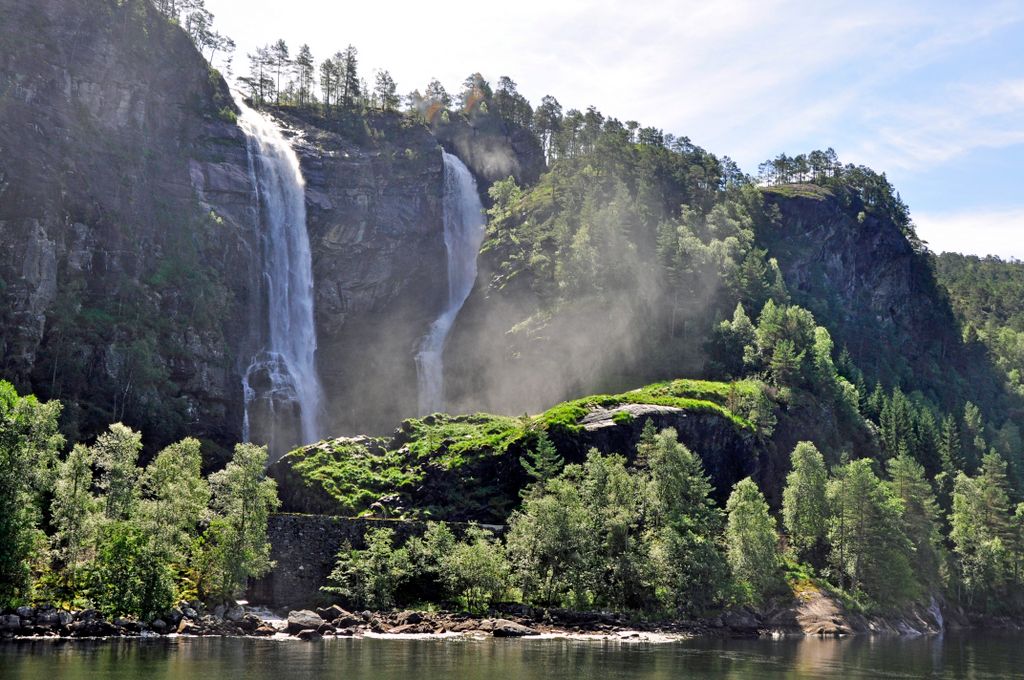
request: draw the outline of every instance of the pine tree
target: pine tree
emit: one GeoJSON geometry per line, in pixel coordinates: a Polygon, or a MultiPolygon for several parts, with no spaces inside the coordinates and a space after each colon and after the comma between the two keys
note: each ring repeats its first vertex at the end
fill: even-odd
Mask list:
{"type": "Polygon", "coordinates": [[[293,63],[298,85],[297,93],[299,106],[304,106],[312,103],[314,90],[315,61],[310,48],[307,44],[303,44],[300,48],[293,63]]]}
{"type": "Polygon", "coordinates": [[[358,50],[350,44],[341,54],[339,65],[339,80],[341,103],[344,108],[351,109],[355,107],[359,100],[361,95],[360,79],[358,73],[358,50]]]}
{"type": "Polygon", "coordinates": [[[1005,544],[1010,542],[1009,512],[1010,506],[1009,498],[1010,490],[1007,478],[1007,463],[993,450],[983,456],[981,467],[978,477],[982,492],[984,514],[982,520],[994,536],[1002,539],[1005,544]]]}
{"type": "Polygon", "coordinates": [[[972,474],[978,468],[982,457],[988,449],[984,434],[984,425],[980,409],[971,402],[967,402],[964,408],[962,438],[965,463],[965,469],[972,474]]]}
{"type": "Polygon", "coordinates": [[[635,466],[640,469],[648,469],[657,444],[657,431],[652,420],[648,417],[644,423],[639,440],[636,447],[635,466]]]}
{"type": "Polygon", "coordinates": [[[905,452],[889,461],[888,468],[891,487],[895,496],[902,501],[903,528],[914,549],[914,560],[917,574],[930,586],[937,586],[939,578],[941,536],[939,530],[939,521],[940,511],[933,491],[925,475],[925,468],[905,452]]]}
{"type": "Polygon", "coordinates": [[[544,483],[558,475],[564,466],[564,461],[546,433],[542,432],[538,435],[535,447],[520,458],[520,463],[537,486],[542,487],[544,483]]]}
{"type": "Polygon", "coordinates": [[[269,55],[273,66],[276,71],[276,83],[275,87],[276,95],[276,104],[281,105],[281,78],[282,74],[291,63],[288,46],[283,39],[280,39],[269,48],[269,55]]]}
{"type": "Polygon", "coordinates": [[[377,73],[374,93],[382,112],[387,112],[396,110],[400,101],[397,95],[397,85],[387,70],[383,70],[377,73]]]}
{"type": "Polygon", "coordinates": [[[918,596],[920,588],[914,578],[910,560],[912,547],[902,528],[902,502],[874,475],[871,459],[858,459],[838,468],[828,487],[829,504],[832,510],[829,540],[832,548],[830,561],[841,587],[847,587],[854,592],[860,590],[879,601],[900,601],[918,596]]]}

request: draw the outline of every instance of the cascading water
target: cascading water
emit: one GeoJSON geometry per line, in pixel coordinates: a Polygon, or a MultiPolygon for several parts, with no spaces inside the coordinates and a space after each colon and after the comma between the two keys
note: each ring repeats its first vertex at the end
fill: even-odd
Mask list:
{"type": "Polygon", "coordinates": [[[313,311],[313,284],[310,245],[306,226],[305,187],[297,155],[274,122],[238,101],[240,111],[239,125],[246,134],[250,175],[253,188],[255,221],[260,235],[262,274],[261,286],[262,310],[259,347],[242,379],[245,404],[243,439],[268,444],[273,459],[295,446],[319,439],[323,396],[315,365],[316,339],[313,311]]]}
{"type": "Polygon", "coordinates": [[[452,327],[472,289],[477,275],[477,258],[484,236],[485,227],[482,206],[474,178],[466,166],[457,156],[443,152],[444,176],[443,216],[448,275],[448,299],[445,307],[422,340],[416,357],[419,410],[421,415],[442,411],[445,405],[443,365],[443,354],[452,327]]]}

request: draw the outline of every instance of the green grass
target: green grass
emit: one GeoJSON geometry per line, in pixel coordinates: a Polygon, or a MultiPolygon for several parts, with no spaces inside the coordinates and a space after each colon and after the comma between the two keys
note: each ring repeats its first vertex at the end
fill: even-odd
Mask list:
{"type": "Polygon", "coordinates": [[[833,196],[833,192],[827,188],[816,184],[796,183],[792,184],[787,184],[762,187],[762,191],[766,193],[774,193],[789,198],[808,198],[822,200],[828,197],[833,196]]]}
{"type": "Polygon", "coordinates": [[[728,383],[681,379],[667,382],[657,383],[618,395],[597,395],[559,404],[538,417],[546,428],[555,428],[570,434],[580,431],[579,421],[594,408],[613,408],[627,404],[649,404],[673,407],[692,412],[707,413],[721,416],[729,420],[738,428],[753,431],[756,427],[745,417],[731,410],[757,396],[760,388],[755,381],[744,381],[728,383]]]}
{"type": "MultiPolygon", "coordinates": [[[[520,418],[479,413],[459,416],[440,414],[404,421],[394,438],[327,441],[289,453],[284,460],[307,486],[318,487],[337,502],[339,514],[364,515],[379,501],[386,498],[391,506],[402,506],[406,517],[423,517],[456,509],[479,509],[487,504],[494,505],[495,514],[506,513],[514,498],[505,498],[510,491],[500,486],[508,481],[500,478],[516,467],[516,461],[532,444],[539,431],[546,430],[570,437],[581,430],[580,420],[595,408],[612,408],[626,404],[656,404],[724,417],[738,429],[755,430],[749,420],[733,411],[749,412],[742,407],[760,393],[759,383],[744,380],[733,384],[693,380],[676,380],[654,384],[618,395],[596,395],[559,404],[538,416],[520,418]],[[428,507],[417,496],[425,491],[441,507],[428,507]],[[499,468],[507,471],[493,478],[499,468]]],[[[622,412],[612,417],[621,426],[633,421],[629,414],[622,412]]]]}

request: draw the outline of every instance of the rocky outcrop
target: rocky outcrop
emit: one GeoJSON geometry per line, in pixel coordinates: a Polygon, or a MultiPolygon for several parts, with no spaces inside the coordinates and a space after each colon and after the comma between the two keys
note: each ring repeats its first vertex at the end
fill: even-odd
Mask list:
{"type": "Polygon", "coordinates": [[[593,448],[605,453],[620,453],[627,455],[635,451],[645,424],[649,419],[658,431],[671,427],[677,431],[680,441],[698,455],[714,486],[716,501],[724,504],[734,484],[745,477],[758,475],[763,465],[768,464],[768,448],[760,444],[753,432],[740,429],[722,416],[694,412],[675,407],[647,404],[626,404],[611,409],[597,408],[581,419],[582,430],[574,446],[583,452],[593,448]]]}
{"type": "Polygon", "coordinates": [[[800,187],[764,190],[765,205],[778,216],[775,226],[758,231],[759,241],[777,261],[794,302],[812,311],[819,323],[828,326],[838,347],[847,347],[855,363],[871,378],[878,375],[900,376],[904,389],[918,389],[947,409],[960,406],[950,401],[962,390],[977,403],[998,403],[1001,384],[980,349],[965,345],[947,296],[936,282],[932,263],[891,220],[863,212],[856,214],[845,204],[843,190],[831,191],[813,187],[813,191],[801,191],[800,187]]]}
{"type": "Polygon", "coordinates": [[[0,614],[0,640],[21,637],[105,638],[112,637],[150,637],[173,634],[184,635],[237,636],[266,634],[259,631],[269,629],[271,634],[277,633],[277,629],[263,621],[259,616],[238,605],[228,607],[222,604],[208,609],[199,601],[189,603],[183,602],[151,620],[139,620],[132,618],[108,618],[95,609],[71,610],[59,609],[50,604],[34,607],[21,607],[9,614],[0,614]]]}

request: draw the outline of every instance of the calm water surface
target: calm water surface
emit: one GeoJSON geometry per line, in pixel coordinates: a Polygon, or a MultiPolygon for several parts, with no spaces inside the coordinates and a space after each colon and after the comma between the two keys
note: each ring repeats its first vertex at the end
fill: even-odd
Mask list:
{"type": "Polygon", "coordinates": [[[471,680],[600,678],[605,679],[735,678],[739,679],[802,678],[1024,678],[1024,637],[978,635],[904,640],[862,637],[842,640],[702,640],[663,644],[545,640],[410,640],[338,639],[313,643],[249,639],[192,639],[91,642],[17,642],[0,644],[0,678],[32,680],[90,680],[104,678],[161,680],[331,678],[389,680],[471,680]]]}

